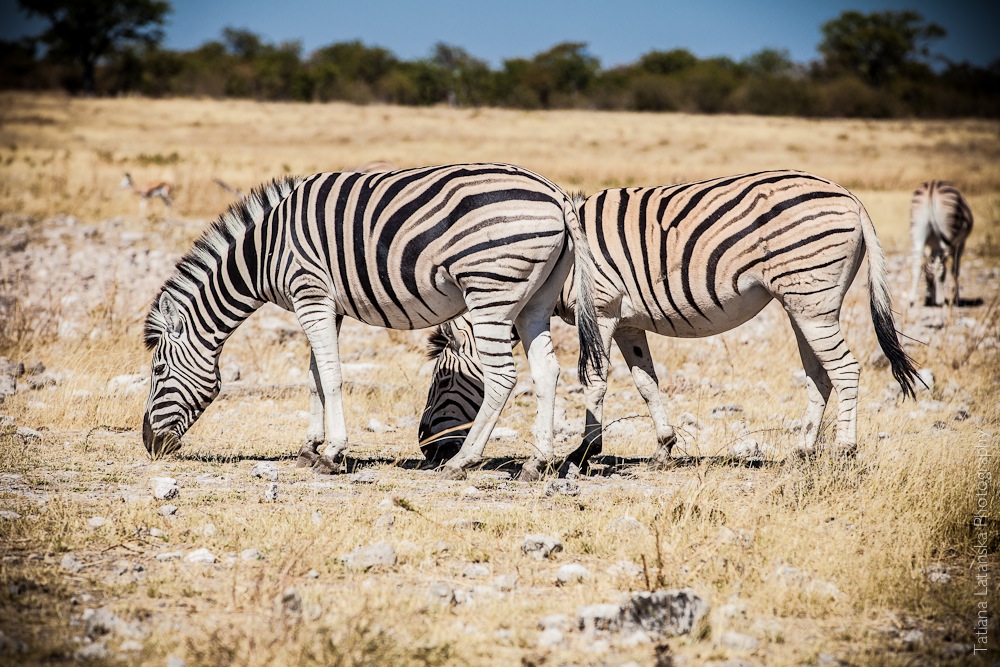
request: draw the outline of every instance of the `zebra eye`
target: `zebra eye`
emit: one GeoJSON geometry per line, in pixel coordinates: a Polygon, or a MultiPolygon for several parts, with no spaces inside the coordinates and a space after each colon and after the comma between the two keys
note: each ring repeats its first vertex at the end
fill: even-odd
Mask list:
{"type": "Polygon", "coordinates": [[[166,373],[167,366],[163,363],[153,365],[153,370],[154,374],[158,375],[162,375],[166,373]]]}

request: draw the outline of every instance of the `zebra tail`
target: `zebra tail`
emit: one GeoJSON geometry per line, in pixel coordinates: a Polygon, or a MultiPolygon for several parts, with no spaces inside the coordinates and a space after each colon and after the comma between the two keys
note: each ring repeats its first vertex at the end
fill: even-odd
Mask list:
{"type": "Polygon", "coordinates": [[[891,298],[886,277],[885,256],[875,232],[873,224],[863,205],[858,201],[863,237],[868,253],[868,275],[871,313],[877,339],[880,347],[888,359],[894,376],[905,396],[915,398],[914,379],[926,385],[917,373],[913,361],[905,352],[899,342],[891,308],[891,298]]]}
{"type": "Polygon", "coordinates": [[[578,371],[581,383],[585,386],[589,385],[590,371],[600,377],[604,371],[604,355],[594,298],[595,293],[594,276],[596,269],[596,262],[588,243],[578,217],[576,203],[567,197],[564,201],[564,214],[574,247],[574,278],[577,298],[575,312],[580,341],[580,353],[578,371]]]}

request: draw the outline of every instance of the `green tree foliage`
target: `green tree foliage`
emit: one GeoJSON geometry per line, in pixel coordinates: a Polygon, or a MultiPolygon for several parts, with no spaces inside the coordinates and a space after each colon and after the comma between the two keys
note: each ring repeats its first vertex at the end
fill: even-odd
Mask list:
{"type": "Polygon", "coordinates": [[[37,38],[47,46],[49,56],[65,63],[77,63],[80,68],[80,80],[84,92],[91,94],[95,92],[96,69],[101,59],[131,45],[140,44],[155,45],[163,38],[163,22],[171,8],[168,2],[157,0],[18,0],[19,7],[28,14],[41,17],[49,22],[49,27],[37,38]]]}
{"type": "Polygon", "coordinates": [[[885,11],[865,14],[855,11],[845,11],[836,19],[829,21],[822,26],[823,40],[819,46],[825,68],[834,74],[845,73],[855,74],[868,84],[877,87],[884,86],[914,65],[923,65],[922,60],[930,56],[929,43],[945,36],[946,32],[940,25],[926,22],[919,13],[912,11],[885,11]]]}
{"type": "MultiPolygon", "coordinates": [[[[808,65],[794,62],[785,50],[763,49],[738,62],[726,57],[702,58],[683,48],[648,51],[632,63],[604,70],[583,42],[563,42],[533,56],[507,59],[496,69],[458,45],[436,43],[425,58],[402,61],[387,49],[354,41],[332,43],[305,55],[299,42],[272,43],[249,30],[227,26],[218,38],[189,51],[170,51],[158,47],[166,3],[131,0],[117,3],[107,20],[118,29],[91,30],[107,37],[102,55],[93,56],[92,88],[104,94],[137,93],[151,96],[176,95],[303,101],[468,106],[492,105],[526,109],[579,108],[847,117],[1000,117],[1000,60],[986,68],[938,59],[938,72],[929,65],[936,60],[927,46],[945,32],[913,12],[844,13],[823,25],[822,60],[808,65]],[[140,30],[138,17],[126,22],[126,9],[151,5],[158,9],[140,30]]],[[[38,39],[49,45],[48,56],[38,56],[35,41],[0,42],[0,88],[44,89],[75,78],[79,89],[82,61],[63,38],[64,26],[85,24],[77,13],[105,4],[91,0],[79,3],[21,0],[23,6],[51,12],[53,27],[38,39]]]]}

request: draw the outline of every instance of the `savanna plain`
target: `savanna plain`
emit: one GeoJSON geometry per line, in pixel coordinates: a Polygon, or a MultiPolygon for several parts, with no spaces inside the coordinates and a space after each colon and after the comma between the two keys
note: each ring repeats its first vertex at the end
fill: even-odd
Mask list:
{"type": "MultiPolygon", "coordinates": [[[[1000,654],[997,612],[1000,438],[1000,123],[983,121],[868,121],[563,111],[547,112],[191,100],[77,99],[54,95],[0,96],[0,538],[0,664],[298,665],[870,665],[995,664],[1000,654]],[[862,364],[858,453],[855,459],[786,460],[807,402],[800,363],[787,317],[774,303],[745,326],[711,339],[651,339],[665,401],[681,436],[674,470],[650,470],[645,462],[656,444],[650,419],[617,350],[613,351],[604,451],[593,474],[567,481],[520,482],[510,476],[529,454],[534,401],[525,361],[518,352],[520,380],[487,450],[488,463],[461,482],[444,481],[423,466],[415,432],[431,376],[423,332],[388,332],[347,321],[342,338],[350,455],[346,473],[327,477],[293,465],[306,432],[308,347],[293,317],[271,306],[259,311],[231,337],[222,355],[223,392],[169,459],[149,461],[139,433],[150,370],[140,331],[149,304],[177,260],[235,194],[276,176],[348,169],[377,159],[404,166],[501,160],[529,167],[569,190],[672,183],[773,168],[803,169],[842,183],[864,201],[886,250],[898,329],[929,387],[904,401],[879,353],[869,317],[864,268],[849,293],[841,317],[848,343],[862,364]],[[931,177],[952,180],[967,195],[976,219],[962,266],[962,303],[940,308],[907,304],[909,199],[914,187],[931,177]],[[689,589],[707,608],[681,635],[650,627],[618,628],[600,614],[640,591],[689,589]],[[127,171],[137,183],[167,180],[175,186],[171,209],[154,199],[140,216],[138,196],[118,186],[127,171]],[[526,536],[542,534],[561,546],[549,552],[525,552],[526,536]],[[174,478],[179,496],[156,499],[153,478],[174,478]]],[[[575,448],[582,430],[583,398],[575,371],[575,329],[556,323],[553,336],[561,365],[557,454],[575,448]]]]}

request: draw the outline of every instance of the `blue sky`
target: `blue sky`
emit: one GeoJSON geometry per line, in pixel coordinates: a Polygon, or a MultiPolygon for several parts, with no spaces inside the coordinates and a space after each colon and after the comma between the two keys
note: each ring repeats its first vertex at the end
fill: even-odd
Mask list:
{"type": "MultiPolygon", "coordinates": [[[[405,60],[425,57],[438,40],[459,46],[496,66],[509,57],[529,57],[562,41],[584,41],[605,67],[632,62],[651,49],[687,48],[700,57],[726,55],[738,60],[764,48],[787,49],[794,61],[807,62],[818,58],[816,47],[821,40],[820,25],[848,9],[866,11],[913,9],[946,28],[948,36],[934,44],[934,50],[956,61],[967,60],[982,66],[1000,58],[1000,2],[908,0],[774,0],[645,0],[505,0],[485,3],[475,0],[327,0],[174,0],[164,43],[168,48],[186,50],[217,38],[225,26],[249,29],[272,42],[300,40],[306,53],[334,42],[358,39],[370,45],[383,46],[405,60]]],[[[17,10],[16,0],[0,0],[0,39],[10,39],[39,32],[42,23],[27,21],[17,10]]]]}

